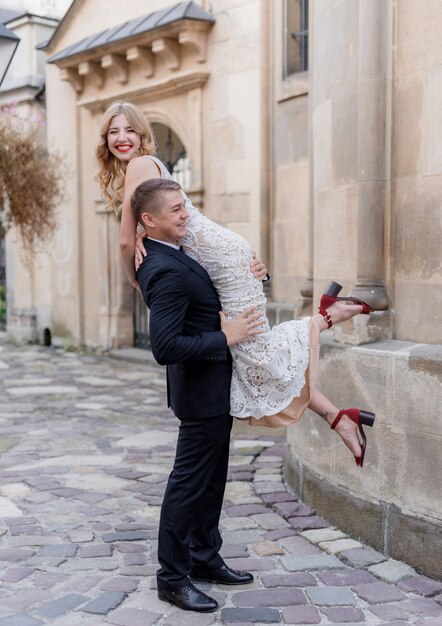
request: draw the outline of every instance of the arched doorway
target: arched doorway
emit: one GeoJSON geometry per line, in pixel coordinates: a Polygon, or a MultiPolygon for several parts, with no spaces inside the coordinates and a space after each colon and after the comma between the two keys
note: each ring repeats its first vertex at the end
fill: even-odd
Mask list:
{"type": "MultiPolygon", "coordinates": [[[[191,170],[190,161],[185,147],[178,135],[169,127],[161,123],[152,123],[152,127],[157,143],[157,156],[165,165],[176,181],[182,186],[184,190],[188,190],[190,186],[191,176],[191,170]]],[[[150,349],[150,340],[148,318],[148,311],[142,298],[135,290],[134,299],[134,346],[139,348],[150,349]]]]}
{"type": "Polygon", "coordinates": [[[191,177],[190,160],[184,145],[176,133],[169,127],[160,123],[152,123],[152,128],[157,141],[157,155],[159,159],[163,161],[167,168],[174,178],[185,190],[189,190],[191,177]]]}

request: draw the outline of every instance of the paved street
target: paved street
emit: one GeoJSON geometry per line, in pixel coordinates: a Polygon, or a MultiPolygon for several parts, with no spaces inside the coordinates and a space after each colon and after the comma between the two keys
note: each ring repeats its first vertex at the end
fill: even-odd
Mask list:
{"type": "Polygon", "coordinates": [[[0,539],[0,626],[79,625],[162,626],[204,626],[212,624],[415,624],[419,626],[442,626],[442,584],[419,575],[406,565],[389,559],[342,534],[288,492],[282,480],[283,436],[271,430],[259,432],[243,424],[236,425],[222,523],[224,542],[222,553],[231,567],[253,571],[256,582],[242,587],[198,585],[218,600],[221,608],[214,614],[187,613],[158,600],[155,588],[157,526],[162,496],[174,454],[177,422],[165,404],[165,370],[152,363],[142,364],[33,346],[18,348],[0,344],[0,539]]]}

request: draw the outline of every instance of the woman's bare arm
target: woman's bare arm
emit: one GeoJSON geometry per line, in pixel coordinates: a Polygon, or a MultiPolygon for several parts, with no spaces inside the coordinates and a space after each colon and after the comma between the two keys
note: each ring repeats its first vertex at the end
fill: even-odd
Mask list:
{"type": "Polygon", "coordinates": [[[135,276],[135,268],[134,261],[137,224],[131,206],[131,197],[137,186],[144,181],[153,178],[157,178],[161,177],[161,173],[155,162],[151,159],[139,157],[129,162],[126,173],[125,182],[125,189],[122,210],[120,230],[120,251],[123,263],[130,283],[136,288],[138,288],[138,283],[135,276]]]}

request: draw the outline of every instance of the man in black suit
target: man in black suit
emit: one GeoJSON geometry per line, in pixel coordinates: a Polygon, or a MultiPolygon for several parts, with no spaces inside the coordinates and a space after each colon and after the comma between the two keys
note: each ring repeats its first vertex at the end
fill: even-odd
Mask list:
{"type": "Polygon", "coordinates": [[[163,500],[159,530],[158,556],[160,567],[157,574],[158,597],[184,609],[205,612],[217,610],[217,602],[196,588],[188,578],[230,584],[245,584],[253,580],[252,574],[233,570],[226,565],[219,553],[222,542],[218,526],[226,482],[231,425],[230,407],[231,359],[228,347],[258,333],[260,316],[250,308],[233,320],[227,320],[222,313],[218,296],[205,269],[179,248],[180,239],[187,233],[186,226],[189,215],[184,203],[180,185],[169,179],[151,179],[138,186],[132,197],[132,205],[136,219],[144,225],[149,234],[147,241],[148,253],[137,274],[142,294],[150,310],[150,330],[152,351],[159,364],[167,365],[168,403],[180,421],[176,455],[163,500]]]}

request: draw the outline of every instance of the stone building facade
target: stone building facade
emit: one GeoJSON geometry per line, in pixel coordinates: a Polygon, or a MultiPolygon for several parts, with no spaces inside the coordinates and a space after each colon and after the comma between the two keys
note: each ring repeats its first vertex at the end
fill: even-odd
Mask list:
{"type": "MultiPolygon", "coordinates": [[[[46,139],[44,123],[45,117],[45,53],[38,49],[38,45],[48,40],[52,35],[68,5],[68,0],[0,0],[0,22],[16,35],[20,40],[14,56],[0,87],[0,106],[13,105],[15,112],[27,121],[41,126],[41,139],[43,143],[46,139]]],[[[15,229],[10,227],[5,234],[0,220],[0,330],[4,330],[5,322],[2,305],[2,286],[7,285],[7,331],[16,341],[42,341],[45,329],[51,328],[51,294],[48,278],[50,274],[50,258],[45,254],[35,255],[32,272],[23,263],[23,258],[20,252],[23,245],[19,240],[15,229]]]]}
{"type": "Polygon", "coordinates": [[[442,469],[440,408],[442,397],[441,251],[442,157],[441,147],[442,51],[439,41],[442,7],[439,0],[426,0],[425,9],[410,0],[207,0],[171,4],[170,0],[150,1],[135,0],[122,6],[118,0],[75,0],[45,48],[48,59],[46,74],[49,145],[65,155],[70,175],[46,277],[49,286],[52,336],[70,344],[106,348],[133,345],[135,300],[118,259],[118,222],[104,209],[94,177],[93,156],[102,112],[117,98],[137,103],[159,131],[162,156],[179,144],[187,161],[187,190],[206,215],[245,236],[267,262],[272,276],[269,309],[274,322],[313,312],[329,278],[344,284],[344,291],[365,298],[375,309],[369,317],[361,316],[325,334],[319,383],[338,406],[360,406],[377,414],[363,471],[358,470],[334,435],[310,413],[287,432],[286,477],[301,495],[332,521],[395,558],[406,560],[430,575],[440,575],[442,504],[439,485],[442,469]]]}

